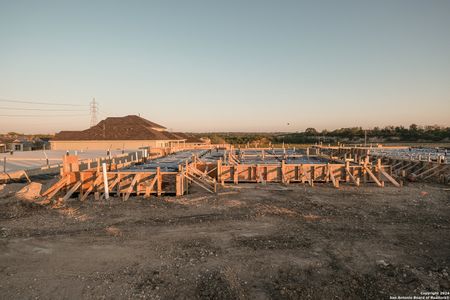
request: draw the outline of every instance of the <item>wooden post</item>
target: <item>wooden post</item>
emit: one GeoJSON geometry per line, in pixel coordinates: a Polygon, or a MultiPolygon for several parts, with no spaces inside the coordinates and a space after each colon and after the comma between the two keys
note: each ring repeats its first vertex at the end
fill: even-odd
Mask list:
{"type": "Polygon", "coordinates": [[[78,198],[81,199],[83,198],[84,193],[83,189],[83,185],[85,177],[85,173],[84,172],[80,172],[79,177],[81,183],[80,190],[78,198]]]}
{"type": "Polygon", "coordinates": [[[350,178],[349,173],[348,175],[349,165],[349,161],[345,161],[345,172],[344,170],[345,176],[345,181],[348,182],[349,182],[350,178]]]}
{"type": "Polygon", "coordinates": [[[179,173],[177,174],[176,175],[176,196],[181,196],[182,194],[182,189],[181,185],[182,187],[181,180],[181,174],[179,173]]]}
{"type": "Polygon", "coordinates": [[[216,169],[217,173],[217,182],[221,182],[222,168],[222,160],[220,157],[218,161],[217,159],[217,165],[216,169]]]}
{"type": "Polygon", "coordinates": [[[309,171],[309,180],[310,186],[314,186],[315,172],[315,167],[311,165],[308,167],[310,168],[309,171]]]}
{"type": "Polygon", "coordinates": [[[157,167],[156,171],[157,181],[157,196],[160,196],[162,193],[162,176],[160,171],[160,167],[157,167]]]}
{"type": "Polygon", "coordinates": [[[106,200],[109,199],[109,194],[108,181],[106,167],[106,163],[103,163],[102,165],[103,177],[105,198],[106,200]]]}
{"type": "Polygon", "coordinates": [[[328,169],[328,173],[330,178],[332,182],[334,187],[337,188],[339,188],[339,180],[336,178],[335,177],[333,173],[333,169],[329,168],[328,169]]]}
{"type": "Polygon", "coordinates": [[[3,172],[6,173],[6,157],[4,157],[3,164],[3,172]]]}
{"type": "Polygon", "coordinates": [[[381,177],[382,179],[381,174],[382,176],[381,171],[381,159],[378,158],[377,161],[377,166],[376,170],[377,170],[378,179],[381,183],[381,177]]]}

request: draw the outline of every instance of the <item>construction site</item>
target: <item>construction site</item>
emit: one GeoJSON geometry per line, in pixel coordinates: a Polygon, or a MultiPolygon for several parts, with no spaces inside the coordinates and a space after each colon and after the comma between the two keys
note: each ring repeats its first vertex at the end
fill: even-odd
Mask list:
{"type": "Polygon", "coordinates": [[[446,149],[417,149],[409,147],[324,145],[269,147],[252,148],[246,145],[196,143],[188,145],[178,142],[167,147],[147,146],[132,151],[110,150],[106,153],[85,150],[54,152],[62,157],[52,162],[46,160],[29,168],[20,170],[11,158],[7,169],[6,156],[0,189],[1,271],[1,288],[3,298],[75,298],[226,299],[322,299],[330,297],[344,299],[388,299],[392,296],[448,291],[450,287],[450,205],[450,169],[446,149]]]}
{"type": "Polygon", "coordinates": [[[450,300],[450,0],[319,1],[297,0],[273,1],[197,1],[0,0],[0,299],[72,299],[233,300],[237,299],[450,300]]]}

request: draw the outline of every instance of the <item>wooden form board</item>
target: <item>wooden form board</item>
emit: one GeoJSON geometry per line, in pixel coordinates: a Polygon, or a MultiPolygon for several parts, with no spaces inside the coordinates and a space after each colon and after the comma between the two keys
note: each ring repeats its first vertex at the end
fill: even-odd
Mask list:
{"type": "MultiPolygon", "coordinates": [[[[161,172],[159,168],[154,171],[133,171],[120,169],[128,165],[128,161],[116,160],[108,161],[108,171],[103,174],[99,168],[100,162],[96,163],[96,167],[85,170],[80,170],[76,156],[65,156],[62,172],[62,179],[43,194],[49,200],[60,192],[65,192],[65,196],[60,199],[66,199],[75,193],[79,194],[80,199],[85,200],[91,192],[98,196],[104,193],[121,196],[126,200],[132,195],[159,196],[166,194],[171,194],[179,196],[187,193],[190,183],[196,184],[211,192],[216,192],[216,183],[233,183],[237,184],[241,182],[258,183],[264,182],[295,183],[307,183],[312,185],[316,182],[332,183],[334,187],[338,188],[341,182],[353,183],[358,186],[362,183],[374,183],[380,186],[384,186],[384,179],[396,186],[401,186],[392,175],[392,167],[388,165],[382,165],[379,159],[376,165],[366,160],[364,164],[334,163],[310,164],[287,164],[283,161],[278,164],[244,164],[236,162],[232,164],[224,164],[221,159],[215,162],[203,162],[196,158],[189,164],[181,164],[177,172],[161,172]],[[107,182],[102,181],[104,175],[107,182]]],[[[157,149],[156,156],[172,154],[173,149],[157,149]]],[[[430,172],[423,174],[428,176],[430,172]]]]}
{"type": "MultiPolygon", "coordinates": [[[[129,165],[125,162],[112,159],[108,163],[108,168],[110,171],[106,172],[106,183],[108,186],[106,190],[113,194],[124,196],[125,201],[131,194],[144,195],[146,196],[155,195],[159,196],[165,194],[183,195],[187,189],[187,183],[184,177],[178,172],[161,172],[158,167],[156,172],[121,171],[116,169],[129,165]]],[[[65,200],[69,198],[73,193],[78,193],[80,200],[85,200],[90,193],[99,194],[105,192],[105,184],[103,181],[103,173],[100,169],[99,161],[94,167],[86,170],[80,170],[77,156],[67,155],[63,159],[64,162],[61,171],[61,179],[55,184],[41,194],[48,201],[52,200],[57,194],[62,192],[66,194],[60,199],[65,200]]]]}
{"type": "Polygon", "coordinates": [[[429,161],[423,160],[421,161],[404,158],[397,158],[380,155],[376,155],[370,152],[370,148],[334,147],[321,147],[321,150],[339,159],[344,160],[348,159],[360,162],[365,161],[373,164],[379,159],[383,164],[391,166],[391,173],[381,175],[386,178],[395,185],[397,185],[391,180],[395,179],[392,175],[415,180],[425,180],[448,184],[450,183],[450,164],[441,163],[434,161],[429,161]]]}
{"type": "MultiPolygon", "coordinates": [[[[125,201],[132,194],[149,196],[154,195],[159,196],[165,194],[184,195],[186,186],[184,178],[177,172],[106,172],[109,193],[114,195],[123,196],[125,201]]],[[[53,191],[57,192],[61,190],[70,191],[70,195],[77,191],[80,195],[80,198],[84,200],[89,193],[96,192],[103,193],[104,189],[104,184],[102,180],[103,176],[102,172],[90,170],[89,171],[71,172],[67,173],[55,186],[50,188],[47,192],[43,193],[43,197],[49,195],[52,197],[56,195],[53,191]],[[74,185],[76,188],[72,189],[74,185]]]]}
{"type": "MultiPolygon", "coordinates": [[[[381,181],[377,178],[370,175],[379,176],[386,174],[391,175],[390,166],[385,165],[381,166],[382,173],[379,166],[367,166],[355,165],[347,166],[344,164],[282,164],[258,165],[240,164],[238,165],[221,165],[219,173],[213,174],[219,181],[232,183],[247,182],[278,182],[282,183],[309,182],[332,182],[337,187],[339,182],[350,182],[350,178],[356,182],[359,178],[361,182],[372,183],[378,183],[381,181]]],[[[203,169],[200,165],[198,169],[203,169]]]]}

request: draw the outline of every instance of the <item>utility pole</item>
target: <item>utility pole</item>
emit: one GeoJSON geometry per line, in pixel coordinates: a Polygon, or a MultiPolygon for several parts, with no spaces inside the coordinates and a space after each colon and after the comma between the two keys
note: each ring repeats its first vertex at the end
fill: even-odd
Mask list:
{"type": "Polygon", "coordinates": [[[98,106],[94,97],[92,101],[90,104],[90,114],[91,118],[90,123],[90,127],[92,127],[96,125],[97,123],[97,118],[98,106]]]}

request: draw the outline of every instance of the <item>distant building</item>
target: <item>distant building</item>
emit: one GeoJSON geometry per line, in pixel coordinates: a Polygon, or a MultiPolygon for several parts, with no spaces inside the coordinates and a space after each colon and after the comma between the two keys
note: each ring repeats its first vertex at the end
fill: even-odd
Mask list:
{"type": "Polygon", "coordinates": [[[0,141],[0,153],[8,152],[7,151],[7,145],[5,141],[1,140],[0,141]]]}
{"type": "Polygon", "coordinates": [[[198,138],[190,134],[188,134],[180,132],[173,132],[173,134],[184,140],[184,145],[189,146],[194,146],[201,145],[210,144],[210,140],[208,139],[198,138]]]}
{"type": "Polygon", "coordinates": [[[184,145],[189,138],[183,134],[167,132],[165,127],[135,115],[130,115],[123,117],[109,117],[90,128],[82,131],[62,131],[56,134],[54,138],[50,141],[51,149],[58,150],[107,150],[136,149],[143,147],[167,147],[171,146],[184,145]]]}
{"type": "Polygon", "coordinates": [[[28,139],[24,137],[20,137],[13,140],[13,141],[8,144],[9,150],[14,151],[29,151],[33,150],[34,141],[28,139]]]}
{"type": "Polygon", "coordinates": [[[33,136],[17,135],[3,135],[0,139],[0,152],[19,151],[28,151],[40,149],[42,148],[42,141],[38,138],[33,136]]]}

